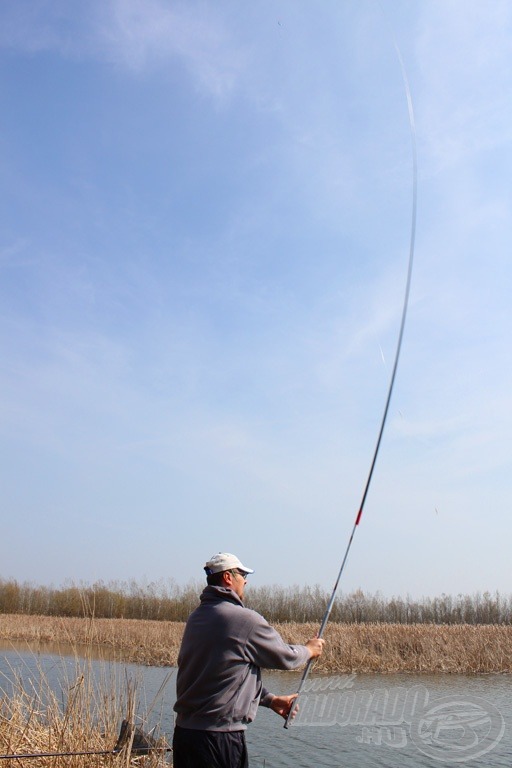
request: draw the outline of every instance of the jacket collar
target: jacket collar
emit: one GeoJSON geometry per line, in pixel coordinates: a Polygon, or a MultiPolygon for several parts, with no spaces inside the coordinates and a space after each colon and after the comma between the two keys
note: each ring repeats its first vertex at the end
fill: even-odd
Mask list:
{"type": "Polygon", "coordinates": [[[208,585],[203,591],[200,596],[200,600],[202,604],[210,604],[222,601],[227,601],[237,605],[243,606],[244,605],[242,601],[239,597],[232,589],[224,587],[212,586],[208,585]]]}

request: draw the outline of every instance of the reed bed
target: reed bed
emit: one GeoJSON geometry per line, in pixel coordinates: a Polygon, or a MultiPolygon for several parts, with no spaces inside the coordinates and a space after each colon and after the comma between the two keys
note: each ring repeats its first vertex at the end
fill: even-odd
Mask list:
{"type": "MultiPolygon", "coordinates": [[[[326,644],[324,653],[314,666],[317,671],[329,673],[449,673],[465,674],[512,672],[512,627],[492,625],[486,626],[453,625],[447,626],[417,624],[413,625],[391,624],[354,624],[350,625],[330,624],[325,633],[326,644]]],[[[316,625],[297,625],[281,625],[280,630],[287,642],[305,641],[314,634],[316,625]]]]}
{"type": "Polygon", "coordinates": [[[76,658],[73,672],[63,663],[59,686],[51,685],[42,668],[29,676],[12,667],[0,680],[0,755],[25,755],[31,757],[1,758],[0,765],[6,768],[28,765],[32,768],[66,768],[126,768],[137,765],[141,768],[156,768],[164,765],[166,753],[160,751],[137,757],[131,753],[131,742],[127,742],[124,749],[114,754],[114,748],[119,736],[120,724],[124,718],[135,719],[136,687],[132,682],[125,682],[124,693],[115,680],[99,680],[92,672],[87,662],[76,658]],[[76,752],[94,752],[107,754],[68,755],[76,752]],[[38,756],[42,753],[61,753],[57,756],[38,756]]]}
{"type": "Polygon", "coordinates": [[[19,615],[0,615],[0,640],[24,641],[29,645],[51,643],[63,643],[71,645],[79,655],[85,655],[94,648],[107,650],[110,656],[122,661],[131,662],[155,666],[175,666],[185,622],[168,622],[132,619],[98,619],[66,617],[31,616],[19,615]]]}
{"type": "MultiPolygon", "coordinates": [[[[315,664],[316,671],[328,673],[458,673],[462,674],[512,672],[512,626],[495,625],[355,624],[332,624],[328,625],[325,635],[326,645],[324,654],[315,664]]],[[[82,654],[86,648],[104,648],[120,660],[156,666],[175,666],[184,626],[184,622],[168,622],[116,619],[88,619],[5,615],[0,617],[0,639],[27,642],[32,648],[34,643],[62,642],[70,643],[82,654]]],[[[318,631],[318,624],[286,623],[274,625],[287,642],[304,643],[318,631]]]]}

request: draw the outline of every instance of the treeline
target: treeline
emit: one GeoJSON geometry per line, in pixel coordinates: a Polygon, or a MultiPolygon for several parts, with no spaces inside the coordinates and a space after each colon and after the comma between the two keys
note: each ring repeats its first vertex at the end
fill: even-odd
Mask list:
{"type": "MultiPolygon", "coordinates": [[[[408,597],[385,597],[379,593],[372,594],[359,590],[348,594],[342,594],[336,598],[330,616],[331,621],[347,624],[378,623],[395,624],[481,625],[512,624],[512,595],[502,596],[497,592],[492,594],[488,592],[453,596],[444,594],[439,597],[415,599],[408,597]]],[[[271,622],[318,622],[322,619],[330,596],[320,586],[302,588],[260,587],[250,591],[250,606],[262,614],[271,622]]]]}
{"type": "MultiPolygon", "coordinates": [[[[92,585],[71,583],[58,588],[0,579],[0,614],[12,614],[78,617],[116,618],[171,621],[184,621],[196,606],[204,584],[192,583],[183,587],[171,581],[141,585],[135,582],[96,582],[92,585]]],[[[387,598],[379,593],[371,594],[358,590],[352,593],[338,595],[332,609],[330,621],[349,624],[360,623],[474,625],[512,624],[512,597],[489,592],[452,596],[444,594],[439,597],[417,599],[397,597],[387,598]]],[[[275,586],[252,586],[247,591],[247,605],[261,613],[271,622],[319,622],[324,614],[329,597],[328,593],[320,587],[286,587],[275,586]]]]}
{"type": "Polygon", "coordinates": [[[44,586],[37,586],[26,582],[21,584],[14,580],[4,580],[0,578],[0,614],[13,614],[76,617],[119,618],[149,620],[183,621],[197,605],[202,586],[192,584],[182,587],[171,581],[167,583],[152,583],[141,585],[134,581],[128,582],[96,582],[92,585],[71,583],[59,588],[44,586]]]}

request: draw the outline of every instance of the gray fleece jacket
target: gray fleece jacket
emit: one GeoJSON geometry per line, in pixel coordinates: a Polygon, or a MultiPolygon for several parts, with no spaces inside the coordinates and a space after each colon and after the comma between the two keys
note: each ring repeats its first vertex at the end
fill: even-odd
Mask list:
{"type": "Polygon", "coordinates": [[[293,670],[305,664],[310,655],[308,649],[301,645],[288,645],[260,614],[245,607],[236,593],[228,588],[207,586],[201,595],[199,607],[191,614],[187,622],[178,658],[177,699],[174,708],[177,713],[176,726],[200,730],[233,731],[243,730],[255,717],[258,705],[269,706],[272,696],[261,684],[260,668],[293,670]]]}

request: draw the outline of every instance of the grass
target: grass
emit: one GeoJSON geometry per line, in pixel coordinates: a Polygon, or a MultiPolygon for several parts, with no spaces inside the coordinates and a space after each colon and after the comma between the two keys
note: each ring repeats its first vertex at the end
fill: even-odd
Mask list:
{"type": "MultiPolygon", "coordinates": [[[[496,625],[477,625],[329,624],[325,634],[326,646],[324,654],[315,664],[316,671],[328,673],[467,673],[512,672],[512,626],[496,625]]],[[[3,615],[0,624],[0,639],[17,641],[71,643],[79,654],[81,646],[107,649],[119,660],[158,666],[175,666],[184,626],[183,622],[164,622],[135,620],[40,617],[19,615],[3,615]]],[[[305,642],[319,630],[316,624],[287,623],[274,625],[286,641],[297,643],[305,642]]]]}

